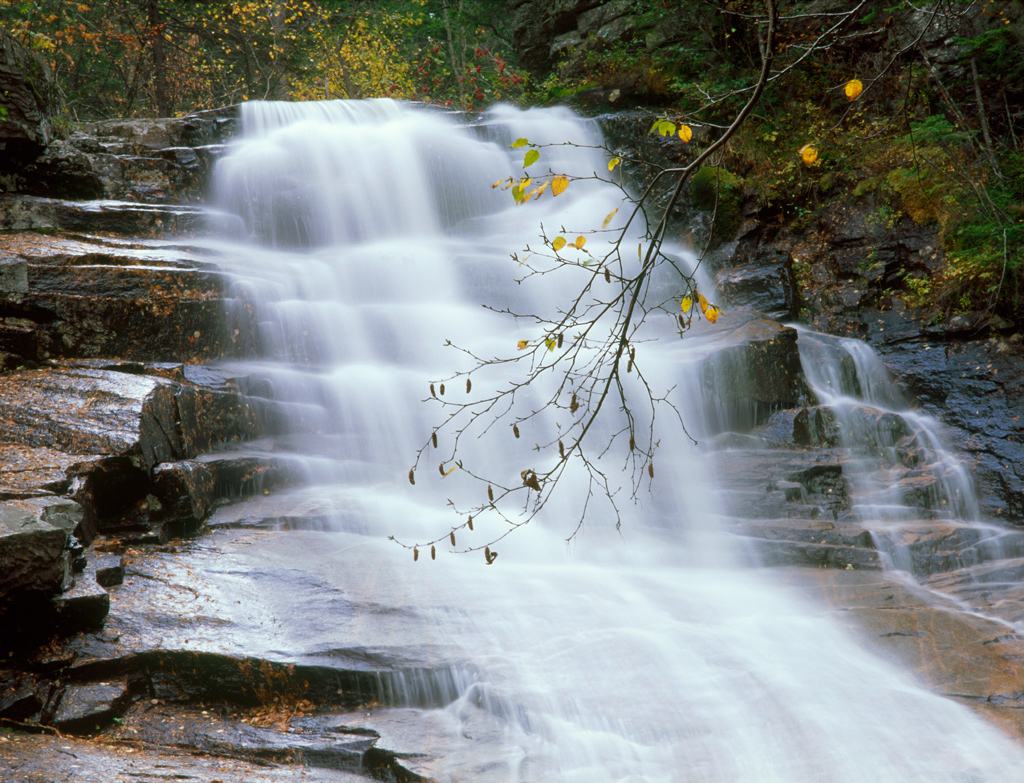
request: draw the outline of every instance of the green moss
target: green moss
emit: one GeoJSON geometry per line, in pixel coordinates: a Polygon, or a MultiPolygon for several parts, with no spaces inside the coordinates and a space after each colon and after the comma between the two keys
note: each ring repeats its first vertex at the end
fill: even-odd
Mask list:
{"type": "Polygon", "coordinates": [[[715,221],[714,236],[719,242],[729,241],[736,235],[742,221],[742,179],[721,167],[707,166],[698,170],[691,179],[691,195],[693,205],[698,209],[715,212],[715,221]]]}

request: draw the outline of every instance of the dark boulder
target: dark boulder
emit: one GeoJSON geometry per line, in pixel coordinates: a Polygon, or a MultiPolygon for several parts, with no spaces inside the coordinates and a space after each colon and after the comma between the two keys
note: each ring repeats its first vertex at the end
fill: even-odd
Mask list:
{"type": "Polygon", "coordinates": [[[50,116],[53,109],[54,86],[50,69],[42,57],[28,51],[4,29],[0,26],[0,93],[3,97],[3,112],[0,117],[0,174],[16,172],[34,160],[51,141],[53,134],[50,116]]]}

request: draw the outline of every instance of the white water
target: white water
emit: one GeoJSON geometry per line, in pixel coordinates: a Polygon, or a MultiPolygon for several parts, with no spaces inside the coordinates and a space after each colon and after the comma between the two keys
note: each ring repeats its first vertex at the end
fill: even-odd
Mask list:
{"type": "MultiPolygon", "coordinates": [[[[623,476],[616,502],[623,514],[620,532],[610,504],[594,498],[581,533],[566,545],[587,492],[574,478],[536,520],[496,544],[501,558],[488,567],[480,553],[454,555],[444,543],[433,562],[422,548],[418,563],[388,535],[413,543],[436,539],[464,521],[445,506],[449,498],[462,507],[478,502],[484,489],[460,470],[442,479],[436,465],[453,460],[451,436],[443,431],[410,486],[406,473],[444,415],[427,386],[471,367],[446,339],[486,357],[513,355],[517,340],[539,340],[529,321],[515,321],[480,306],[552,314],[574,289],[572,275],[552,274],[515,284],[523,272],[509,254],[538,246],[541,222],[550,236],[594,226],[620,202],[617,192],[594,183],[575,182],[563,196],[515,208],[509,195],[489,185],[519,170],[522,151],[509,151],[507,142],[521,135],[536,141],[592,140],[591,131],[567,112],[497,110],[487,118],[488,131],[463,128],[448,117],[387,102],[246,106],[246,135],[218,169],[218,203],[241,217],[229,267],[237,281],[241,329],[255,323],[265,357],[243,367],[260,375],[268,413],[307,466],[310,480],[295,502],[316,503],[343,541],[351,590],[380,591],[429,623],[429,643],[462,651],[448,675],[392,698],[414,700],[413,690],[435,693],[434,719],[455,741],[472,749],[474,720],[486,712],[501,726],[482,751],[494,766],[441,762],[439,779],[505,781],[683,781],[697,783],[1002,783],[1018,777],[1024,753],[964,708],[934,695],[856,644],[819,612],[771,582],[771,573],[738,569],[716,522],[717,500],[700,452],[662,414],[656,480],[642,483],[635,507],[629,499],[633,474],[619,445],[602,458],[612,476],[623,476]]],[[[551,441],[566,412],[543,414],[515,440],[508,419],[486,433],[463,437],[456,456],[477,471],[496,473],[511,486],[525,467],[540,468],[550,457],[531,448],[551,441]]],[[[665,314],[647,334],[663,340],[640,348],[643,368],[655,392],[687,387],[688,347],[665,314]]],[[[605,168],[600,154],[582,148],[546,148],[540,165],[585,176],[605,168]]],[[[481,516],[473,532],[459,528],[457,550],[499,537],[506,523],[481,516]]],[[[701,399],[673,398],[694,433],[703,429],[701,399]]],[[[506,368],[474,376],[474,395],[501,386],[506,368]]],[[[516,399],[520,411],[538,410],[548,390],[530,387],[516,399]]],[[[465,399],[464,379],[449,380],[449,396],[465,399]]]]}

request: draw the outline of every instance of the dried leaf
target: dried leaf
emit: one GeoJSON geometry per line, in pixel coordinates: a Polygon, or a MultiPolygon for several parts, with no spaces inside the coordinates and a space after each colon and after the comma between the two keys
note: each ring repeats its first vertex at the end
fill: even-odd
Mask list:
{"type": "Polygon", "coordinates": [[[615,208],[605,217],[603,221],[602,228],[607,228],[607,227],[618,211],[619,208],[615,208]]]}

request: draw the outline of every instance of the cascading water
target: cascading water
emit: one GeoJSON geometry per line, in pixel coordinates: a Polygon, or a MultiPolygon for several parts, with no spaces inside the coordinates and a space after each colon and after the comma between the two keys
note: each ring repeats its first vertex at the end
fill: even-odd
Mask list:
{"type": "Polygon", "coordinates": [[[858,340],[830,337],[801,329],[801,355],[804,371],[819,400],[830,409],[837,422],[836,430],[847,453],[843,471],[855,481],[855,510],[863,525],[872,532],[879,550],[888,554],[892,566],[912,574],[928,572],[928,564],[916,562],[912,551],[899,540],[901,531],[934,528],[939,521],[957,530],[956,536],[965,546],[957,566],[1019,554],[1019,540],[998,526],[983,523],[978,498],[966,463],[945,445],[938,422],[912,409],[899,387],[871,348],[858,340]]]}
{"type": "MultiPolygon", "coordinates": [[[[460,469],[443,478],[435,466],[463,459],[465,466],[515,477],[546,458],[532,446],[550,442],[564,412],[545,411],[516,439],[503,427],[430,450],[414,487],[405,477],[444,412],[429,396],[428,383],[473,367],[446,339],[481,356],[504,356],[521,339],[537,341],[532,324],[495,311],[555,312],[575,290],[559,272],[525,279],[510,254],[540,243],[538,233],[575,232],[598,223],[620,203],[617,190],[580,180],[563,195],[518,207],[492,184],[519,169],[508,142],[522,135],[535,142],[594,142],[593,130],[566,111],[494,110],[476,130],[442,114],[385,101],[355,103],[246,105],[244,136],[217,168],[217,201],[237,218],[238,236],[222,245],[226,269],[234,276],[240,343],[258,342],[260,357],[238,364],[262,402],[276,450],[303,464],[306,482],[291,494],[295,507],[315,507],[337,543],[307,553],[310,566],[367,603],[392,601],[441,660],[432,671],[412,670],[384,679],[389,704],[417,704],[448,750],[434,774],[442,780],[533,781],[692,781],[696,783],[966,783],[1004,783],[1018,774],[1024,753],[962,707],[932,694],[861,648],[799,599],[770,583],[770,573],[739,569],[716,524],[717,500],[700,451],[663,416],[656,480],[641,486],[636,506],[627,497],[633,486],[624,451],[615,446],[601,459],[625,476],[617,497],[622,529],[610,504],[591,499],[585,525],[566,547],[589,491],[570,477],[541,515],[500,542],[500,559],[489,568],[479,554],[420,553],[419,562],[387,536],[410,542],[437,539],[456,524],[445,501],[485,491],[460,469]]],[[[659,344],[641,343],[643,369],[655,393],[687,385],[688,341],[675,336],[671,316],[651,320],[659,344]]],[[[584,177],[605,168],[600,154],[583,146],[546,147],[544,165],[584,177]]],[[[458,529],[459,548],[501,536],[507,523],[481,517],[475,530],[458,529]]],[[[678,392],[672,398],[689,427],[704,429],[701,399],[678,392]]],[[[502,386],[501,366],[473,375],[476,394],[502,386]]],[[[539,411],[550,390],[527,387],[516,404],[539,411]]],[[[466,395],[461,377],[447,393],[466,395]]],[[[316,616],[329,637],[332,617],[316,616]]]]}

